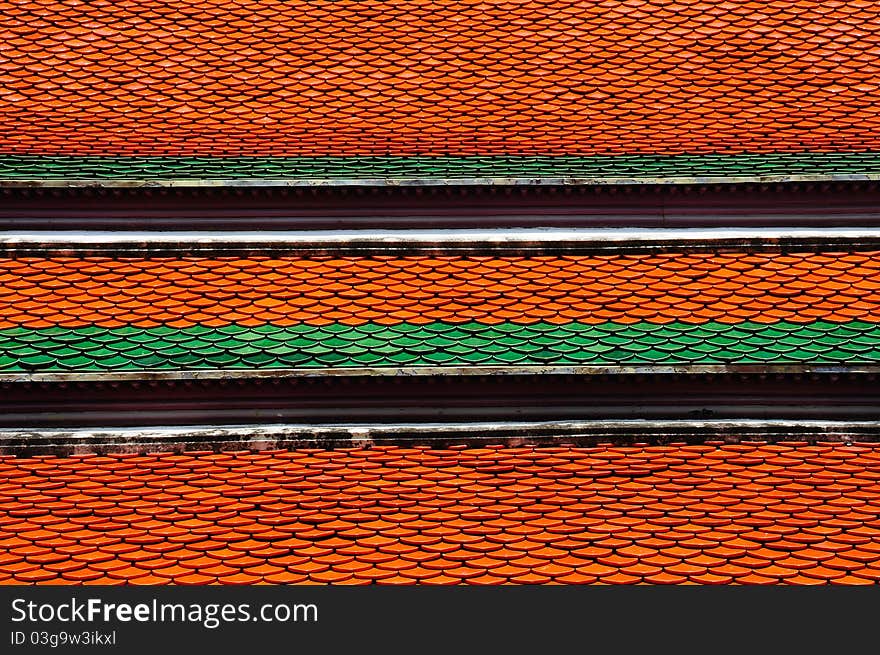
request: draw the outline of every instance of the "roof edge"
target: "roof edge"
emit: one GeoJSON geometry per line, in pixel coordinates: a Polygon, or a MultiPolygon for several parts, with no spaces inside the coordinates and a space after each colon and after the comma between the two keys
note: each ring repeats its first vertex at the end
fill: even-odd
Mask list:
{"type": "Polygon", "coordinates": [[[353,367],[282,369],[215,369],[115,371],[86,372],[82,371],[60,372],[0,372],[0,383],[38,383],[190,381],[304,378],[403,377],[488,376],[486,377],[551,375],[570,376],[602,376],[743,375],[880,375],[880,364],[683,364],[679,365],[597,365],[575,366],[437,366],[391,367],[353,367]]]}
{"type": "Polygon", "coordinates": [[[702,252],[721,250],[787,250],[795,248],[821,248],[880,249],[880,227],[781,228],[769,227],[667,228],[575,228],[531,227],[527,228],[484,228],[301,230],[245,231],[168,231],[102,230],[0,231],[0,252],[11,254],[108,254],[117,253],[146,255],[175,252],[210,254],[226,253],[277,252],[323,254],[419,253],[456,254],[496,252],[527,253],[569,252],[576,253],[686,251],[702,252]]]}
{"type": "Polygon", "coordinates": [[[509,176],[455,177],[274,178],[179,178],[167,179],[111,178],[98,179],[94,178],[0,178],[0,188],[115,189],[132,188],[204,188],[353,187],[420,187],[475,186],[519,187],[526,186],[673,186],[801,183],[865,182],[880,181],[880,173],[817,173],[803,174],[665,176],[616,176],[604,177],[548,176],[523,177],[509,176]]]}
{"type": "Polygon", "coordinates": [[[0,429],[0,454],[11,455],[53,454],[58,455],[118,452],[129,453],[234,449],[261,450],[300,448],[366,448],[385,445],[428,446],[467,445],[481,447],[500,444],[512,445],[571,444],[577,445],[616,444],[722,441],[728,443],[764,441],[835,442],[850,444],[856,441],[880,441],[880,421],[788,420],[761,419],[703,420],[639,420],[504,421],[494,422],[359,424],[287,424],[215,425],[58,429],[32,428],[0,429]]]}

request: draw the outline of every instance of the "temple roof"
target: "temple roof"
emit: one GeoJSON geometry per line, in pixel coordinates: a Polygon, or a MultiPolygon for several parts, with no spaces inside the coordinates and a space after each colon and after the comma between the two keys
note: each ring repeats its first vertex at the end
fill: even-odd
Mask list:
{"type": "Polygon", "coordinates": [[[514,583],[872,584],[880,581],[880,459],[876,393],[880,359],[880,230],[876,229],[877,185],[847,182],[880,179],[880,2],[783,0],[286,1],[282,0],[0,0],[0,187],[133,187],[135,192],[6,190],[0,261],[0,584],[514,583]],[[140,190],[149,186],[253,187],[219,192],[140,190]],[[819,180],[847,184],[749,184],[819,180]],[[547,185],[534,191],[480,187],[547,185]],[[392,187],[458,185],[446,191],[392,187]],[[774,191],[750,203],[740,193],[774,191]],[[269,186],[332,187],[289,192],[269,186]],[[653,195],[618,203],[609,197],[653,195]]]}
{"type": "Polygon", "coordinates": [[[0,68],[0,178],[7,183],[87,180],[115,184],[161,180],[190,184],[212,180],[268,180],[330,184],[477,179],[487,182],[618,181],[811,177],[856,178],[880,174],[880,7],[874,2],[636,0],[491,2],[361,1],[307,2],[192,0],[186,3],[28,0],[0,3],[0,25],[5,33],[0,68]]]}
{"type": "Polygon", "coordinates": [[[384,369],[431,367],[627,366],[730,364],[854,365],[880,363],[880,255],[871,249],[842,252],[672,252],[593,255],[330,255],[288,254],[209,256],[16,256],[0,260],[0,369],[4,374],[78,372],[223,370],[384,369]]]}
{"type": "Polygon", "coordinates": [[[792,442],[763,442],[577,447],[494,446],[441,448],[390,446],[368,448],[168,453],[96,456],[0,458],[0,584],[251,584],[262,583],[361,584],[642,583],[665,584],[872,584],[880,578],[880,451],[878,445],[792,442]]]}

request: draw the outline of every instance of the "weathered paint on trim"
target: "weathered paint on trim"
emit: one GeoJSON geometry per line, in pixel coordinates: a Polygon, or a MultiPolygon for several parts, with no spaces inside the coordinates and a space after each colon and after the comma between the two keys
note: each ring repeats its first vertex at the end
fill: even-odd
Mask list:
{"type": "Polygon", "coordinates": [[[855,440],[880,440],[880,421],[744,420],[594,420],[443,423],[340,424],[219,425],[84,429],[0,429],[0,453],[9,454],[119,452],[179,451],[230,448],[257,450],[305,447],[367,447],[391,443],[409,445],[440,445],[456,443],[479,446],[500,443],[515,445],[550,443],[593,444],[600,440],[625,443],[665,442],[671,439],[691,438],[698,441],[710,439],[733,443],[755,439],[851,442],[855,440]]]}
{"type": "Polygon", "coordinates": [[[78,255],[120,253],[148,255],[175,252],[198,253],[237,252],[299,252],[316,254],[409,252],[414,253],[553,252],[610,252],[695,251],[810,248],[827,250],[842,247],[857,249],[880,248],[880,228],[722,228],[546,228],[343,230],[230,231],[209,232],[189,231],[0,231],[0,251],[9,254],[43,254],[78,255]]]}
{"type": "Polygon", "coordinates": [[[231,369],[73,372],[0,373],[0,383],[105,382],[158,381],[240,380],[270,378],[381,377],[515,376],[556,375],[581,376],[610,375],[615,376],[724,375],[827,375],[880,374],[880,365],[750,364],[684,364],[680,365],[637,365],[623,366],[605,365],[583,366],[460,366],[360,367],[273,369],[231,369]]]}

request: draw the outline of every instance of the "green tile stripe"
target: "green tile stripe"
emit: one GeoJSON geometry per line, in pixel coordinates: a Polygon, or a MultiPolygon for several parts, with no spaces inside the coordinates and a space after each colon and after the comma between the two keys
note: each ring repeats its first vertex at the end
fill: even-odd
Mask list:
{"type": "Polygon", "coordinates": [[[0,179],[86,179],[263,178],[312,179],[494,177],[588,177],[742,176],[804,174],[861,174],[880,173],[880,152],[838,153],[808,153],[678,155],[564,156],[428,156],[406,157],[381,156],[365,157],[139,157],[0,155],[0,179]]]}
{"type": "Polygon", "coordinates": [[[805,325],[783,322],[769,325],[756,323],[690,325],[682,323],[663,325],[646,323],[589,325],[580,323],[519,325],[451,324],[447,323],[349,326],[338,324],[321,327],[302,325],[293,326],[157,328],[53,328],[34,330],[19,328],[0,330],[0,372],[207,369],[499,365],[701,364],[720,363],[810,363],[823,364],[880,362],[880,325],[858,321],[841,324],[821,321],[805,325]]]}

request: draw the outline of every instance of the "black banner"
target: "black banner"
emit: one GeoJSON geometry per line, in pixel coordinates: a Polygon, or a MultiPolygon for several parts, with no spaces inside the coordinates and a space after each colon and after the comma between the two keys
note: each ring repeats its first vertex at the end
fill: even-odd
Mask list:
{"type": "Polygon", "coordinates": [[[789,653],[796,647],[840,649],[874,644],[877,592],[872,589],[833,587],[481,587],[206,587],[9,587],[0,587],[4,631],[0,637],[0,653],[89,652],[158,653],[259,653],[332,652],[369,648],[367,652],[482,651],[592,652],[600,648],[626,652],[648,648],[652,653],[737,647],[760,653],[772,648],[789,653]]]}

